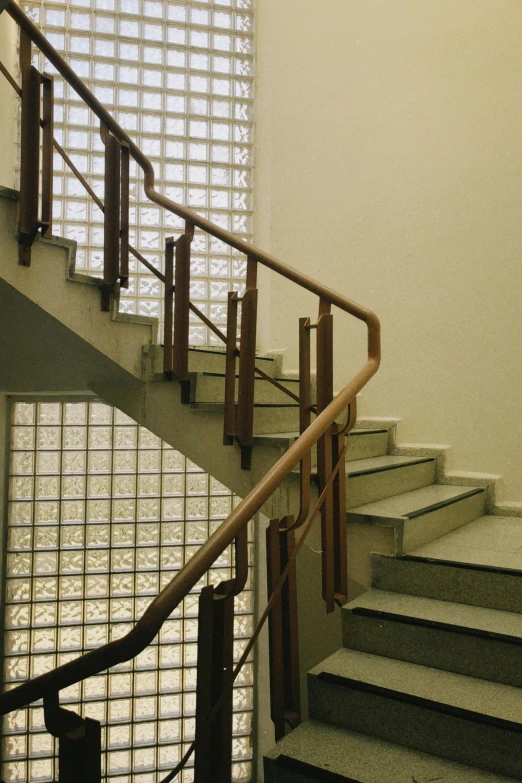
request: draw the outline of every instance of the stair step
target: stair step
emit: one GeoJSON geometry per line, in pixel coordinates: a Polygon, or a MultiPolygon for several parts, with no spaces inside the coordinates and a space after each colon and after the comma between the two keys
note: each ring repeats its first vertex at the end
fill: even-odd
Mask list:
{"type": "Polygon", "coordinates": [[[411,457],[385,455],[352,461],[347,464],[347,509],[381,500],[385,498],[431,485],[435,479],[436,459],[429,457],[411,457]]]}
{"type": "Polygon", "coordinates": [[[396,558],[384,555],[372,554],[373,586],[378,589],[413,595],[522,614],[522,571],[492,567],[443,561],[411,556],[405,556],[396,558]]]}
{"type": "Polygon", "coordinates": [[[522,776],[522,692],[517,688],[353,650],[341,649],[309,673],[309,709],[311,718],[332,722],[350,730],[368,734],[392,742],[520,780],[522,776]]]}
{"type": "MultiPolygon", "coordinates": [[[[347,462],[361,459],[386,455],[388,446],[388,431],[384,429],[360,429],[354,430],[347,436],[349,439],[346,454],[347,462]]],[[[298,430],[288,432],[279,432],[267,433],[256,436],[256,441],[260,444],[278,447],[286,450],[299,436],[298,430]]],[[[312,452],[312,465],[316,466],[316,448],[312,452]]]]}
{"type": "MultiPolygon", "coordinates": [[[[226,358],[225,350],[218,347],[214,348],[194,348],[189,348],[189,371],[197,373],[201,372],[214,373],[224,373],[226,358]]],[[[271,377],[280,374],[281,356],[258,356],[256,359],[256,366],[271,377]]],[[[163,345],[156,345],[154,352],[154,374],[160,378],[163,376],[163,345]]],[[[239,369],[239,359],[235,367],[239,369]]]]}
{"type": "Polygon", "coordinates": [[[522,687],[522,615],[515,613],[373,589],[342,608],[344,646],[351,649],[419,664],[518,687],[522,687]]]}
{"type": "Polygon", "coordinates": [[[300,726],[276,745],[265,757],[265,783],[375,783],[430,783],[436,781],[443,783],[512,783],[513,779],[496,775],[451,761],[315,720],[309,720],[300,726]]]}
{"type": "Polygon", "coordinates": [[[462,487],[437,484],[405,492],[362,505],[351,505],[347,514],[347,522],[380,525],[395,527],[400,538],[400,551],[409,551],[433,540],[483,514],[485,507],[486,493],[482,488],[462,487]]]}
{"type": "MultiPolygon", "coordinates": [[[[196,374],[192,390],[192,394],[195,402],[224,402],[225,384],[225,374],[204,372],[196,374]]],[[[254,386],[255,402],[260,403],[269,403],[273,404],[291,402],[291,398],[268,381],[256,376],[254,386]]],[[[294,394],[299,394],[299,381],[294,379],[277,378],[278,383],[294,394]]],[[[238,395],[238,384],[236,375],[236,403],[238,395]]]]}

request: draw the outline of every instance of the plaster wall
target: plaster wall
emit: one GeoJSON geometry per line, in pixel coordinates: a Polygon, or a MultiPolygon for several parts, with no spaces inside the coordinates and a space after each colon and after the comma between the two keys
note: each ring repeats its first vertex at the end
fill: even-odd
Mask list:
{"type": "MultiPolygon", "coordinates": [[[[257,122],[256,177],[257,243],[278,257],[376,311],[382,320],[383,358],[382,369],[363,394],[361,409],[366,415],[401,416],[400,440],[453,445],[448,468],[503,474],[505,499],[522,500],[522,419],[519,400],[522,381],[522,284],[520,211],[522,196],[522,104],[520,97],[522,78],[522,6],[518,0],[393,0],[293,0],[259,0],[257,7],[257,122]]],[[[285,370],[297,366],[297,316],[316,314],[316,302],[309,296],[296,297],[295,287],[273,276],[264,315],[270,323],[269,347],[286,349],[285,370]]],[[[336,313],[336,388],[341,388],[364,361],[364,331],[336,313]]]]}
{"type": "MultiPolygon", "coordinates": [[[[15,133],[19,99],[13,89],[2,74],[0,74],[0,104],[2,108],[2,117],[0,155],[0,185],[11,188],[15,187],[15,133]]],[[[17,70],[16,49],[16,25],[6,12],[2,12],[0,16],[0,59],[11,74],[16,77],[17,70]]]]}

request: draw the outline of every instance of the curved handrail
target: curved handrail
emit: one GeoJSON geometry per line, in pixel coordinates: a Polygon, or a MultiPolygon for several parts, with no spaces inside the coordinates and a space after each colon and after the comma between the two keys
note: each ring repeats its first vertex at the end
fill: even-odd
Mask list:
{"type": "Polygon", "coordinates": [[[236,539],[239,532],[260,509],[296,466],[326,432],[376,372],[380,363],[380,327],[378,318],[374,313],[238,238],[229,232],[209,222],[190,210],[171,201],[154,190],[154,171],[151,163],[19,7],[12,0],[6,10],[113,134],[128,144],[132,155],[145,173],[145,191],[150,199],[269,268],[367,324],[368,333],[368,360],[364,366],[272,467],[190,560],[153,601],[128,634],[0,695],[0,716],[135,657],[150,644],[169,615],[209,569],[220,554],[236,539]]]}

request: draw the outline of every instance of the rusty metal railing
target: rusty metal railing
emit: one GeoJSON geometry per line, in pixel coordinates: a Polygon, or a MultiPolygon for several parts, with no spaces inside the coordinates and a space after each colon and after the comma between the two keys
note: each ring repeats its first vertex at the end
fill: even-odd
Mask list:
{"type": "Polygon", "coordinates": [[[198,654],[196,738],[180,764],[163,781],[171,781],[194,752],[195,781],[199,783],[212,779],[224,783],[230,779],[231,752],[232,686],[265,621],[269,619],[272,712],[277,738],[283,735],[285,722],[294,727],[300,720],[295,562],[314,519],[321,513],[322,555],[322,595],[328,613],[347,599],[345,466],[346,436],[355,423],[355,397],[380,367],[380,326],[375,314],[155,191],[153,165],[19,7],[12,1],[6,9],[21,29],[20,57],[22,89],[0,63],[0,69],[22,98],[20,216],[19,229],[20,263],[31,264],[31,247],[38,230],[48,237],[52,230],[52,150],[56,149],[104,213],[104,276],[102,286],[102,309],[109,309],[116,284],[127,285],[129,252],[158,277],[165,286],[164,376],[180,383],[183,402],[189,402],[188,329],[190,312],[195,314],[226,344],[226,365],[223,442],[230,445],[236,439],[241,448],[243,468],[249,468],[253,443],[254,379],[256,373],[278,387],[299,404],[299,437],[156,598],[127,635],[0,695],[0,715],[43,698],[47,729],[60,738],[61,781],[84,780],[93,783],[100,778],[92,770],[92,755],[99,752],[99,724],[73,716],[57,704],[59,691],[138,655],[151,643],[166,619],[229,546],[235,542],[235,579],[201,591],[199,623],[205,630],[198,654]],[[258,263],[319,297],[318,320],[299,319],[299,395],[295,395],[255,366],[258,263]],[[232,665],[233,599],[244,587],[247,575],[247,524],[300,464],[300,507],[295,514],[271,521],[267,534],[269,602],[236,668],[232,665]],[[53,78],[38,72],[31,64],[31,45],[37,47],[100,120],[100,133],[105,146],[105,204],[99,199],[53,137],[53,78]],[[246,289],[243,298],[231,291],[225,334],[190,302],[190,246],[196,227],[247,256],[246,289]],[[186,222],[183,234],[166,242],[164,276],[129,244],[129,158],[141,166],[146,197],[186,222]],[[333,305],[367,325],[367,361],[335,398],[333,392],[333,305]],[[310,359],[312,329],[317,333],[317,400],[314,407],[311,396],[310,359]],[[310,508],[312,450],[317,445],[318,501],[310,508]],[[238,403],[236,408],[236,366],[239,358],[238,403]],[[239,299],[241,303],[240,341],[237,345],[239,299]],[[82,767],[81,758],[89,759],[89,778],[82,767]],[[345,426],[338,423],[345,410],[349,412],[345,426]],[[43,117],[40,113],[40,89],[43,93],[43,117]]]}

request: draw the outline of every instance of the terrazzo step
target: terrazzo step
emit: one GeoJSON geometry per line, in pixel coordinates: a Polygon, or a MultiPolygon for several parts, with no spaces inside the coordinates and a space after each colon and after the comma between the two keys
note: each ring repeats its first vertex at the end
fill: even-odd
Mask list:
{"type": "MultiPolygon", "coordinates": [[[[297,404],[289,403],[280,404],[255,403],[254,408],[254,437],[268,433],[288,431],[292,431],[298,426],[299,416],[299,407],[297,404]]],[[[195,402],[190,404],[193,411],[216,412],[222,415],[224,408],[223,403],[195,402]]]]}
{"type": "Polygon", "coordinates": [[[346,521],[353,523],[387,526],[395,528],[399,553],[406,552],[441,536],[482,515],[485,509],[486,496],[485,489],[479,488],[434,484],[415,490],[396,493],[391,497],[358,505],[348,496],[349,508],[346,521]]]}
{"type": "Polygon", "coordinates": [[[347,648],[475,677],[522,688],[522,615],[515,613],[373,589],[367,592],[342,608],[343,645],[347,648]]]}
{"type": "MultiPolygon", "coordinates": [[[[388,429],[372,429],[362,428],[352,431],[348,436],[348,442],[346,454],[347,461],[349,461],[386,455],[388,447],[388,429]]],[[[291,432],[267,433],[256,437],[256,441],[262,444],[280,448],[284,450],[288,449],[299,436],[299,431],[289,431],[291,432]]],[[[315,447],[312,452],[312,466],[317,464],[315,447]]]]}
{"type": "MultiPolygon", "coordinates": [[[[219,402],[223,403],[225,390],[225,374],[219,373],[202,372],[204,373],[197,373],[191,386],[191,393],[193,402],[219,402]]],[[[254,387],[255,401],[259,403],[269,403],[273,404],[291,402],[291,398],[268,381],[256,376],[254,387]]],[[[296,396],[299,392],[299,381],[294,379],[276,378],[278,383],[296,396]]],[[[238,393],[238,376],[236,376],[236,391],[235,398],[237,403],[238,393]]]]}
{"type": "Polygon", "coordinates": [[[513,783],[514,779],[497,775],[362,734],[347,730],[321,721],[309,720],[300,726],[277,744],[264,758],[265,783],[412,783],[432,783],[437,780],[441,783],[513,783]]]}
{"type": "Polygon", "coordinates": [[[330,722],[347,729],[438,756],[522,781],[522,691],[517,688],[353,650],[341,649],[309,672],[308,686],[310,718],[330,722]]]}
{"type": "Polygon", "coordinates": [[[346,493],[347,501],[347,509],[358,506],[363,503],[367,504],[406,492],[431,485],[435,480],[436,459],[429,457],[411,457],[385,455],[355,460],[348,463],[346,471],[347,483],[346,493]]]}
{"type": "Polygon", "coordinates": [[[372,586],[377,589],[437,599],[452,602],[522,614],[522,571],[430,559],[413,556],[394,557],[380,554],[371,554],[372,586]]]}
{"type": "MultiPolygon", "coordinates": [[[[189,348],[189,372],[200,373],[200,372],[215,373],[224,373],[226,358],[225,350],[218,348],[214,349],[210,348],[189,348]]],[[[282,357],[278,355],[272,356],[260,356],[256,357],[256,366],[271,377],[280,374],[281,361],[282,357]]],[[[153,372],[159,378],[163,378],[163,354],[164,350],[162,345],[155,345],[154,350],[153,372]]],[[[150,346],[145,346],[146,350],[150,350],[150,346]]],[[[237,362],[237,370],[239,366],[239,359],[237,362]]]]}

